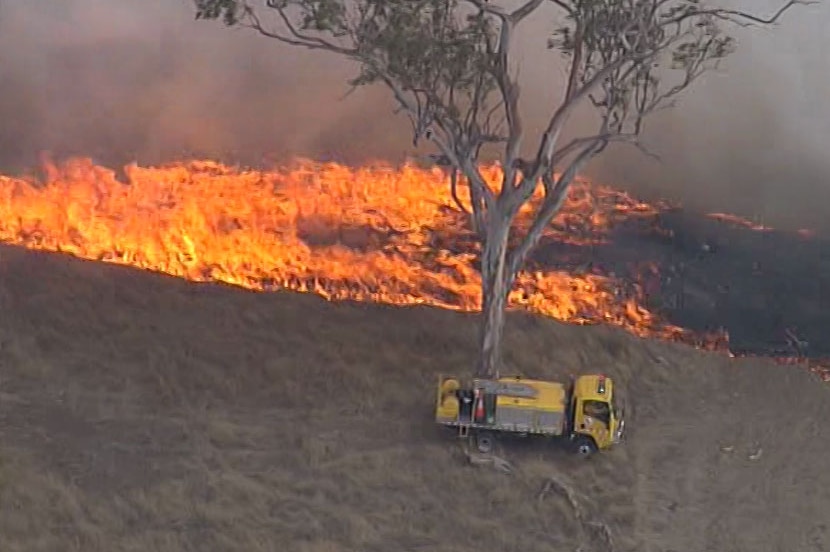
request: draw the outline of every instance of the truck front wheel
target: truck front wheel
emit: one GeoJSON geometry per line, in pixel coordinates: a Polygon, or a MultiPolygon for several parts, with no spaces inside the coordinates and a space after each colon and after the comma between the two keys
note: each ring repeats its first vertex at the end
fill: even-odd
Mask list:
{"type": "Polygon", "coordinates": [[[587,436],[581,435],[576,437],[573,444],[574,446],[574,451],[579,457],[586,458],[593,456],[597,452],[598,448],[594,440],[587,436]]]}
{"type": "Polygon", "coordinates": [[[483,454],[487,454],[493,451],[494,445],[494,437],[492,433],[488,432],[478,432],[475,437],[476,442],[476,446],[479,452],[483,454]]]}

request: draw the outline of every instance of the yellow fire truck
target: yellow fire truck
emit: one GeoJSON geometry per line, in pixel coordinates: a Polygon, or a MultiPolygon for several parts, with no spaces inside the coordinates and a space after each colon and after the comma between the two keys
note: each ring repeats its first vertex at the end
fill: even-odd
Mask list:
{"type": "Polygon", "coordinates": [[[574,378],[568,383],[527,379],[517,376],[492,379],[473,379],[466,383],[456,377],[440,376],[437,393],[436,422],[457,429],[460,437],[474,436],[479,452],[486,453],[492,451],[495,434],[500,432],[522,435],[536,435],[551,438],[564,438],[572,445],[575,452],[585,458],[600,450],[607,449],[620,442],[625,424],[622,409],[617,405],[612,378],[601,375],[583,375],[574,378]]]}

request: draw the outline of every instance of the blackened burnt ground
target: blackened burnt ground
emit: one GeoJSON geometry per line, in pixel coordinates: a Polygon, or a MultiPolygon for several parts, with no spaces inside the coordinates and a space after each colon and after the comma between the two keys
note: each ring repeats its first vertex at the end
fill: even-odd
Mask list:
{"type": "Polygon", "coordinates": [[[728,331],[731,350],[737,354],[783,356],[830,357],[830,343],[824,338],[830,323],[830,241],[824,237],[774,230],[760,230],[677,209],[663,212],[652,220],[635,219],[616,226],[611,233],[609,243],[595,246],[577,246],[548,241],[542,243],[535,257],[540,266],[615,275],[628,282],[638,282],[644,290],[648,307],[673,324],[699,332],[728,331]]]}

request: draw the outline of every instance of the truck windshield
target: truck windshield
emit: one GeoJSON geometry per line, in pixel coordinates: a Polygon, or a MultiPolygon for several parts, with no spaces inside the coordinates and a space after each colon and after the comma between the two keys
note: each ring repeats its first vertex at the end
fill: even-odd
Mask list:
{"type": "Polygon", "coordinates": [[[585,400],[583,404],[583,414],[596,419],[607,425],[610,423],[610,406],[606,401],[590,400],[585,400]]]}

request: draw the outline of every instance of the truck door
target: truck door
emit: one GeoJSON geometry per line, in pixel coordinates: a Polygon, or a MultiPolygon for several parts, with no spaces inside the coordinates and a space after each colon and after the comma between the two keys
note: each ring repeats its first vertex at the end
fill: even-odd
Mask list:
{"type": "Polygon", "coordinates": [[[593,436],[598,445],[602,448],[608,444],[610,433],[611,412],[609,403],[605,401],[595,400],[584,400],[583,403],[580,429],[585,432],[593,436]]]}

